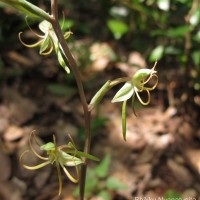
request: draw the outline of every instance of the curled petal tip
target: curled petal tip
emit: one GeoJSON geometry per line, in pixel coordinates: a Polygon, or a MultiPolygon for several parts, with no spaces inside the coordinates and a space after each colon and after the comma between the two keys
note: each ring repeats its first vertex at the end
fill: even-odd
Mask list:
{"type": "Polygon", "coordinates": [[[19,32],[18,36],[21,43],[25,46],[29,48],[33,48],[39,46],[42,42],[42,40],[40,40],[37,42],[33,44],[27,44],[24,42],[23,41],[21,37],[21,34],[24,32],[19,32]]]}

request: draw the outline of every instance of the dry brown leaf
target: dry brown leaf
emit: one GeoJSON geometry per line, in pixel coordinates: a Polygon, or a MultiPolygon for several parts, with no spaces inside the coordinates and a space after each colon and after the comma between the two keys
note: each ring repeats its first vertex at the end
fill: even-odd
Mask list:
{"type": "Polygon", "coordinates": [[[18,127],[13,125],[13,126],[8,127],[4,133],[3,135],[4,145],[6,149],[9,153],[13,153],[18,147],[20,142],[21,142],[20,140],[22,139],[25,134],[24,129],[18,127]]]}
{"type": "Polygon", "coordinates": [[[10,178],[11,172],[11,168],[12,168],[9,156],[4,153],[1,150],[0,152],[0,163],[1,161],[0,168],[0,182],[8,180],[9,176],[10,178]]]}
{"type": "Polygon", "coordinates": [[[16,125],[20,125],[31,119],[37,110],[38,110],[37,107],[33,101],[27,98],[21,96],[16,90],[9,88],[5,87],[7,88],[3,88],[3,100],[8,109],[9,118],[11,123],[13,123],[16,125]]]}
{"type": "Polygon", "coordinates": [[[192,168],[199,174],[200,174],[200,149],[191,149],[189,148],[185,150],[185,154],[186,158],[189,162],[192,168]]]}
{"type": "Polygon", "coordinates": [[[1,200],[23,200],[22,195],[19,188],[13,183],[9,181],[3,181],[5,182],[0,182],[0,194],[1,200]]]}
{"type": "Polygon", "coordinates": [[[190,173],[188,169],[184,166],[179,164],[173,160],[171,159],[170,158],[167,162],[167,165],[173,173],[176,178],[176,180],[180,182],[182,184],[187,187],[192,186],[192,185],[194,181],[192,174],[190,173]]]}

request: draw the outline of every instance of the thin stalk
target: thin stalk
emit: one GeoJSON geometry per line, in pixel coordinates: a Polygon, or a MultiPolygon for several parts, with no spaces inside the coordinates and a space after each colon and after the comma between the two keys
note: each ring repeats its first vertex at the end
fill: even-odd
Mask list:
{"type": "MultiPolygon", "coordinates": [[[[77,66],[76,62],[71,53],[63,35],[61,28],[58,21],[58,0],[51,0],[51,12],[52,16],[51,21],[50,21],[52,25],[56,35],[63,50],[65,55],[65,59],[66,59],[69,65],[70,70],[73,72],[75,78],[79,93],[81,102],[83,108],[85,123],[85,139],[84,150],[85,154],[90,152],[91,134],[91,114],[88,108],[88,106],[82,82],[80,73],[77,66]]],[[[80,200],[84,200],[85,181],[86,177],[87,165],[87,158],[84,158],[84,163],[82,164],[80,178],[80,200]]]]}

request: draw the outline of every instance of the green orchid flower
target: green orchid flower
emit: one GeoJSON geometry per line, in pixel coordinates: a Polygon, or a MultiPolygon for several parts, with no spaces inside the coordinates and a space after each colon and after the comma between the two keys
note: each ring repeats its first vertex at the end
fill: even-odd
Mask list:
{"type": "Polygon", "coordinates": [[[66,145],[62,145],[58,147],[57,147],[56,143],[56,139],[54,135],[53,138],[53,142],[49,142],[41,146],[40,147],[41,150],[46,151],[47,157],[42,157],[44,156],[39,155],[33,147],[32,143],[34,141],[39,145],[36,139],[34,132],[32,132],[29,139],[29,143],[31,150],[39,159],[44,160],[44,162],[35,166],[29,166],[23,163],[23,158],[26,153],[28,153],[28,150],[22,153],[20,157],[20,162],[23,167],[29,170],[36,170],[46,166],[46,165],[51,164],[55,164],[57,169],[59,185],[59,190],[58,194],[60,195],[62,191],[62,187],[61,168],[62,168],[65,174],[69,179],[71,181],[76,184],[79,180],[79,173],[78,168],[77,166],[83,163],[82,157],[85,157],[92,160],[98,161],[100,160],[96,157],[77,150],[73,143],[70,142],[66,145]],[[66,167],[75,167],[76,174],[76,178],[73,177],[69,172],[66,167]]]}
{"type": "Polygon", "coordinates": [[[142,105],[148,105],[150,102],[150,91],[154,90],[156,87],[158,83],[158,77],[156,74],[155,67],[157,63],[156,61],[152,69],[141,69],[137,71],[134,75],[131,80],[127,81],[119,91],[117,92],[112,101],[112,103],[121,102],[123,102],[122,109],[122,122],[123,136],[125,141],[126,139],[126,111],[127,99],[128,101],[131,97],[132,99],[132,106],[134,114],[136,115],[134,108],[134,105],[135,97],[137,97],[139,101],[142,105]],[[140,96],[140,93],[143,93],[141,92],[146,92],[147,94],[147,100],[145,101],[144,102],[140,96]],[[155,76],[156,80],[154,84],[150,87],[146,86],[155,76]]]}
{"type": "MultiPolygon", "coordinates": [[[[31,31],[39,38],[39,39],[40,40],[33,44],[27,44],[24,42],[23,41],[21,37],[22,33],[21,31],[19,34],[19,39],[21,43],[25,46],[29,48],[40,47],[39,54],[42,55],[48,55],[50,54],[55,50],[58,60],[60,64],[65,70],[68,73],[70,73],[70,71],[65,62],[63,58],[64,52],[60,44],[51,24],[47,21],[45,20],[40,23],[39,22],[39,27],[40,31],[45,35],[41,35],[33,31],[29,25],[28,24],[27,19],[26,17],[26,22],[31,31]]],[[[64,33],[64,38],[67,39],[73,33],[70,31],[64,33]]]]}

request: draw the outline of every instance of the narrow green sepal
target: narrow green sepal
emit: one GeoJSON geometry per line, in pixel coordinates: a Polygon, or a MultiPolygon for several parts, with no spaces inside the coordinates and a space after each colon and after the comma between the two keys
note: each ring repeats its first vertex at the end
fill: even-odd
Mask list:
{"type": "Polygon", "coordinates": [[[46,37],[41,44],[39,53],[41,54],[46,51],[49,47],[50,38],[47,36],[46,37]]]}
{"type": "MultiPolygon", "coordinates": [[[[63,58],[62,51],[59,47],[59,46],[58,44],[55,48],[57,56],[59,63],[69,75],[70,71],[63,58]]],[[[54,43],[55,45],[55,42],[54,43]]]]}
{"type": "Polygon", "coordinates": [[[89,154],[76,150],[76,147],[74,145],[74,143],[73,145],[70,141],[68,144],[68,146],[74,150],[75,151],[75,155],[77,155],[81,157],[84,157],[95,161],[99,161],[101,160],[97,157],[90,154],[89,154]]]}
{"type": "Polygon", "coordinates": [[[97,157],[90,154],[85,153],[80,151],[77,151],[76,153],[78,156],[87,158],[91,160],[98,161],[99,161],[101,160],[97,157]]]}
{"type": "Polygon", "coordinates": [[[126,113],[127,101],[124,101],[122,107],[122,128],[123,138],[126,142],[126,113]]]}

